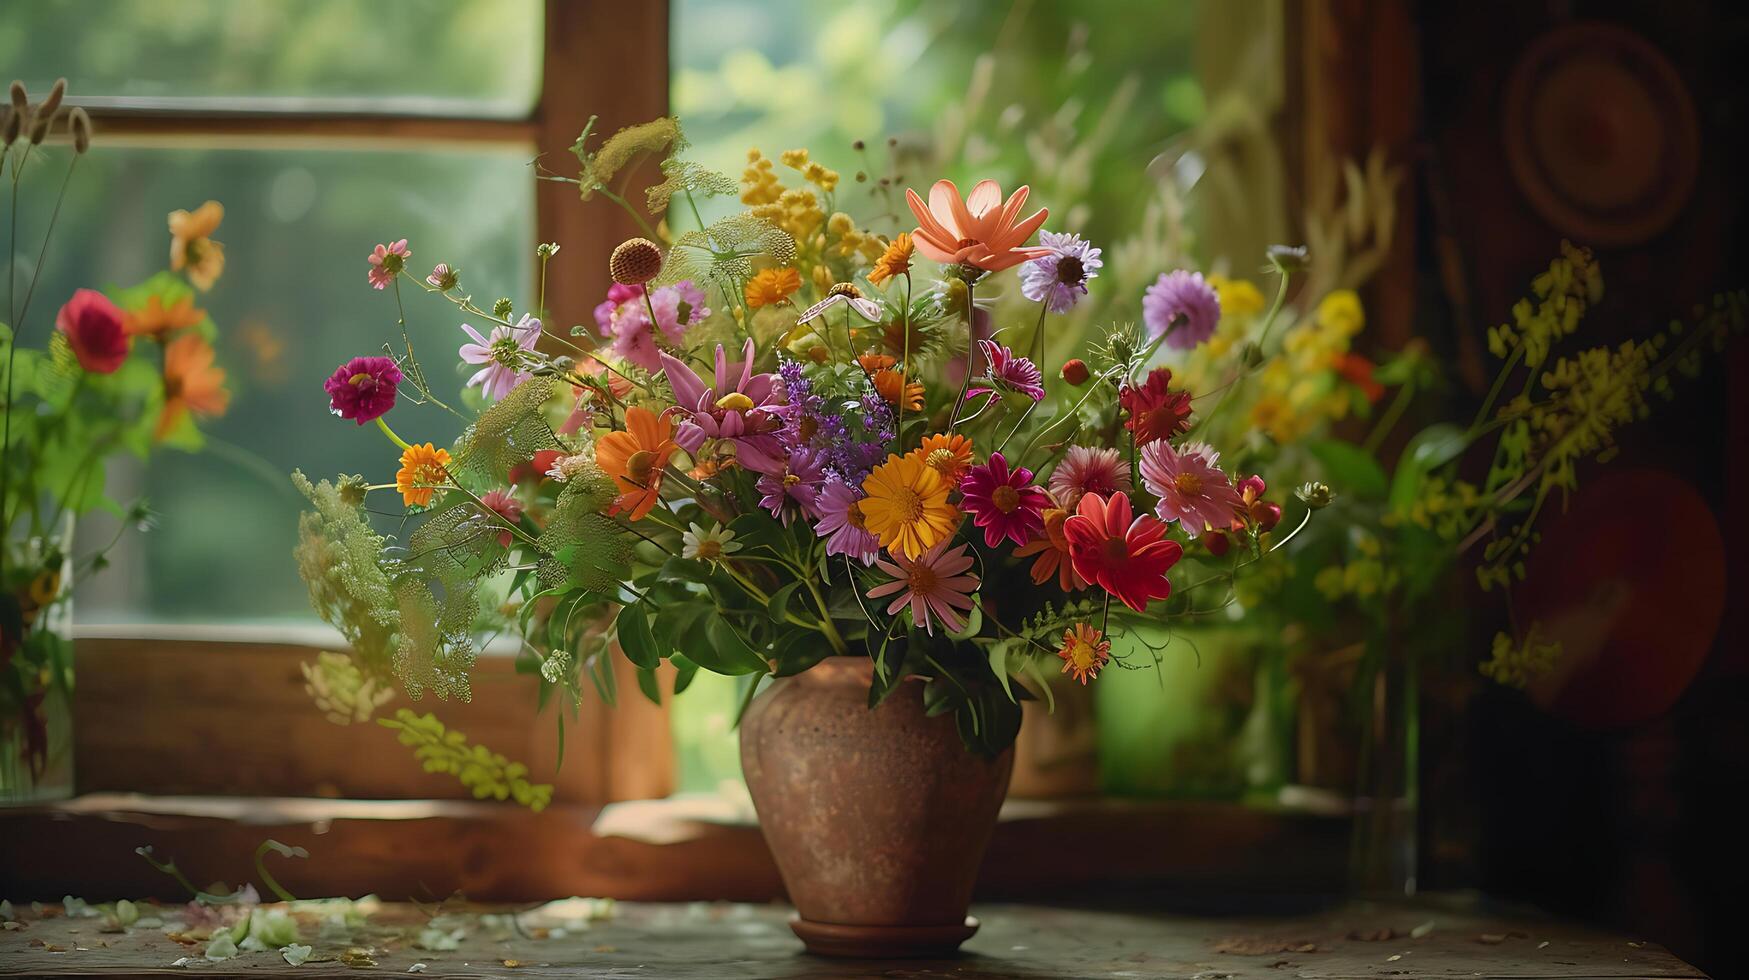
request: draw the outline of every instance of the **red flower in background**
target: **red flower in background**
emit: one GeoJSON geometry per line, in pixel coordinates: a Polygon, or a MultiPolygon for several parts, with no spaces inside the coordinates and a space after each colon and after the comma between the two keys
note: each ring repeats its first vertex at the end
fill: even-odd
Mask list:
{"type": "Polygon", "coordinates": [[[1344,353],[1337,359],[1336,368],[1341,376],[1359,389],[1369,403],[1376,403],[1384,395],[1386,388],[1374,379],[1375,365],[1368,359],[1355,353],[1344,353]]]}
{"type": "Polygon", "coordinates": [[[56,326],[65,336],[81,367],[90,373],[109,374],[117,370],[128,355],[130,340],[126,326],[126,316],[102,293],[88,289],[79,289],[57,314],[56,326]]]}
{"type": "Polygon", "coordinates": [[[1082,497],[1076,513],[1065,521],[1064,528],[1075,570],[1084,579],[1097,584],[1138,612],[1144,611],[1150,600],[1167,598],[1172,590],[1165,574],[1182,557],[1182,546],[1166,538],[1167,525],[1149,513],[1133,518],[1128,494],[1118,492],[1107,500],[1092,492],[1082,497]]]}

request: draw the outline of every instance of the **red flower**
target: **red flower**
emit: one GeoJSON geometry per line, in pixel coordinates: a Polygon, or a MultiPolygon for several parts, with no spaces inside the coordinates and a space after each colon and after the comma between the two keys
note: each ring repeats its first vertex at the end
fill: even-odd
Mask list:
{"type": "Polygon", "coordinates": [[[1096,583],[1136,611],[1144,611],[1149,601],[1169,597],[1171,589],[1165,573],[1182,557],[1182,546],[1166,539],[1167,525],[1149,513],[1133,518],[1129,497],[1120,491],[1107,500],[1092,492],[1083,496],[1076,513],[1065,522],[1064,529],[1075,571],[1086,580],[1096,583]]]}
{"type": "Polygon", "coordinates": [[[1265,482],[1259,475],[1252,475],[1238,482],[1236,486],[1243,504],[1238,509],[1231,526],[1234,532],[1244,532],[1248,525],[1254,525],[1259,531],[1266,532],[1272,530],[1280,521],[1282,514],[1281,506],[1262,498],[1267,489],[1265,482]]]}
{"type": "Polygon", "coordinates": [[[121,366],[129,351],[130,339],[126,327],[126,317],[108,298],[95,290],[79,289],[57,314],[56,325],[65,335],[79,363],[86,371],[99,374],[113,373],[121,366]]]}
{"type": "Polygon", "coordinates": [[[544,479],[556,460],[565,455],[561,450],[542,450],[535,453],[531,462],[518,464],[510,469],[507,475],[507,482],[515,485],[531,480],[539,481],[544,479]]]}
{"type": "Polygon", "coordinates": [[[1190,394],[1186,391],[1169,389],[1172,374],[1169,368],[1160,367],[1152,370],[1140,386],[1125,385],[1120,391],[1120,404],[1128,416],[1125,426],[1133,433],[1138,446],[1182,434],[1188,430],[1192,411],[1190,394]]]}
{"type": "Polygon", "coordinates": [[[1344,353],[1337,359],[1336,368],[1341,376],[1359,389],[1369,403],[1375,403],[1385,394],[1385,388],[1374,379],[1374,364],[1363,356],[1351,353],[1344,353]]]}

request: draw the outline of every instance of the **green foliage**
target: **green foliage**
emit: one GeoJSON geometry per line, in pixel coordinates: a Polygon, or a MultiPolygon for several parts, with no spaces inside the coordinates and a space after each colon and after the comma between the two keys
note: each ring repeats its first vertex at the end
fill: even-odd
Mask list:
{"type": "Polygon", "coordinates": [[[662,161],[661,170],[665,179],[647,191],[647,205],[649,213],[657,215],[665,213],[676,194],[699,197],[736,194],[739,184],[731,177],[693,162],[671,157],[662,161]]]}
{"type": "Polygon", "coordinates": [[[538,813],[551,802],[553,787],[549,784],[532,784],[527,778],[529,769],[479,745],[470,745],[462,732],[449,730],[431,714],[422,715],[401,708],[393,719],[380,719],[379,724],[396,731],[399,743],[414,749],[414,754],[427,772],[452,774],[479,799],[510,799],[538,813]]]}
{"type": "Polygon", "coordinates": [[[657,282],[663,285],[687,279],[738,290],[753,273],[753,259],[762,256],[779,266],[791,264],[795,259],[796,243],[788,233],[744,210],[714,222],[705,228],[687,231],[675,239],[667,261],[657,282]]]}
{"type": "Polygon", "coordinates": [[[451,452],[450,470],[459,479],[487,487],[501,485],[511,467],[531,460],[536,452],[561,448],[541,408],[552,393],[556,380],[551,377],[534,377],[519,385],[500,401],[486,408],[455,442],[451,452]]]}
{"type": "Polygon", "coordinates": [[[380,681],[390,677],[399,620],[399,605],[389,577],[379,562],[387,541],[371,529],[362,512],[362,481],[356,477],[342,478],[337,485],[325,480],[313,485],[300,471],[293,471],[292,481],[316,508],[299,516],[299,539],[293,553],[316,613],[345,637],[352,656],[368,677],[380,681]]]}

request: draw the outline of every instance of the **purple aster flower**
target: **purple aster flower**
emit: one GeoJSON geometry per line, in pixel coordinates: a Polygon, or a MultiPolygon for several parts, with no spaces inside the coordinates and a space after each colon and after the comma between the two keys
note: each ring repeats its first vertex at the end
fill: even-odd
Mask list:
{"type": "Polygon", "coordinates": [[[732,376],[723,345],[716,347],[714,385],[707,386],[689,366],[665,352],[657,356],[685,420],[676,427],[675,443],[696,457],[708,442],[732,447],[734,460],[750,471],[763,474],[781,474],[784,470],[783,451],[777,434],[782,425],[774,375],[770,373],[754,374],[755,344],[749,337],[744,346],[738,376],[732,376]]]}
{"type": "Polygon", "coordinates": [[[760,503],[787,527],[798,512],[808,520],[818,515],[817,500],[825,475],[820,451],[799,447],[789,452],[779,472],[762,474],[757,481],[756,487],[762,495],[760,503]]]}
{"type": "Polygon", "coordinates": [[[846,555],[866,565],[872,565],[880,551],[879,539],[865,528],[860,506],[863,495],[856,486],[835,478],[828,478],[819,492],[816,504],[819,515],[815,528],[817,535],[827,539],[826,555],[846,555]]]}
{"type": "MultiPolygon", "coordinates": [[[[979,340],[978,345],[988,366],[988,378],[996,387],[1025,394],[1035,402],[1041,401],[1045,396],[1041,373],[1029,358],[1016,355],[1008,348],[987,340],[979,340]]],[[[967,395],[982,394],[986,389],[976,389],[967,395]]]]}
{"type": "Polygon", "coordinates": [[[394,407],[398,383],[402,380],[402,372],[391,358],[384,356],[355,357],[339,367],[323,385],[331,398],[331,412],[345,419],[355,419],[359,425],[376,420],[394,407]]]}
{"type": "Polygon", "coordinates": [[[1041,247],[1048,249],[1047,254],[1026,263],[1021,270],[1021,292],[1027,299],[1044,303],[1051,313],[1067,312],[1088,292],[1087,283],[1096,276],[1102,267],[1101,250],[1075,234],[1044,231],[1039,236],[1041,247]]]}
{"type": "Polygon", "coordinates": [[[1191,349],[1206,340],[1215,330],[1221,315],[1218,294],[1207,283],[1201,273],[1178,270],[1161,274],[1155,283],[1146,289],[1143,299],[1143,318],[1151,337],[1158,338],[1165,334],[1165,344],[1176,349],[1191,349]]]}
{"type": "Polygon", "coordinates": [[[463,362],[485,366],[468,380],[468,386],[480,385],[485,396],[493,401],[501,400],[518,385],[532,376],[523,367],[541,332],[541,321],[525,313],[516,325],[499,324],[493,330],[489,339],[481,336],[471,325],[464,323],[460,327],[475,342],[462,345],[457,352],[463,362]]]}

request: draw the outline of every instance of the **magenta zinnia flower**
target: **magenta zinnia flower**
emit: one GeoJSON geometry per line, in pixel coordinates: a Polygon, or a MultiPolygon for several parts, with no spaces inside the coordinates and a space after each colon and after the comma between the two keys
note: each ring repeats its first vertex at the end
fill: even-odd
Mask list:
{"type": "Polygon", "coordinates": [[[1166,521],[1177,520],[1186,534],[1194,539],[1210,528],[1225,529],[1230,527],[1236,514],[1245,505],[1239,494],[1232,486],[1226,474],[1218,468],[1209,451],[1177,452],[1164,439],[1142,447],[1139,465],[1145,486],[1160,499],[1156,511],[1166,521]]]}
{"type": "MultiPolygon", "coordinates": [[[[514,525],[519,523],[523,514],[523,506],[510,489],[496,489],[483,495],[480,499],[481,504],[509,524],[514,525]]],[[[501,528],[498,535],[499,547],[508,547],[513,539],[513,532],[507,528],[501,528]]]]}
{"type": "Polygon", "coordinates": [[[486,365],[468,380],[467,386],[480,385],[485,396],[494,401],[501,400],[517,386],[532,376],[523,367],[527,353],[533,350],[542,329],[541,321],[525,313],[516,325],[499,324],[493,330],[489,339],[481,336],[471,325],[464,323],[460,327],[476,342],[460,346],[457,354],[465,363],[486,365]]]}
{"type": "Polygon", "coordinates": [[[1130,466],[1114,448],[1071,446],[1052,473],[1049,482],[1049,488],[1059,507],[1072,512],[1084,494],[1093,493],[1105,498],[1119,492],[1128,493],[1132,488],[1130,466]]]}
{"type": "Polygon", "coordinates": [[[971,610],[970,592],[980,584],[977,575],[966,574],[975,561],[966,553],[967,545],[962,544],[950,550],[945,550],[952,539],[946,539],[913,560],[899,554],[893,554],[891,561],[880,559],[875,563],[881,570],[894,577],[893,581],[874,587],[867,594],[870,599],[899,594],[885,611],[891,615],[910,605],[914,625],[923,627],[932,635],[934,621],[939,620],[949,632],[964,629],[964,620],[958,610],[971,610]]]}
{"type": "Polygon", "coordinates": [[[866,529],[860,505],[863,494],[858,488],[834,478],[828,480],[821,489],[816,501],[819,518],[815,526],[817,536],[826,537],[826,555],[845,554],[869,566],[874,562],[880,551],[878,537],[866,529]]]}
{"type": "Polygon", "coordinates": [[[406,239],[401,239],[391,244],[385,245],[379,243],[367,258],[371,268],[368,273],[368,280],[371,286],[379,291],[385,289],[402,270],[411,253],[406,239]]]}
{"type": "Polygon", "coordinates": [[[1087,283],[1094,278],[1102,267],[1101,250],[1075,234],[1040,231],[1040,246],[1048,250],[1045,255],[1027,262],[1021,269],[1021,292],[1027,299],[1044,303],[1051,313],[1067,312],[1088,292],[1087,283]]]}
{"type": "MultiPolygon", "coordinates": [[[[1025,394],[1035,402],[1041,401],[1045,396],[1041,373],[1029,358],[1016,355],[1008,348],[988,340],[978,340],[976,344],[982,353],[989,378],[997,387],[1025,394]]],[[[968,398],[980,394],[989,389],[977,388],[968,393],[968,398]]]]}
{"type": "Polygon", "coordinates": [[[790,450],[779,472],[761,474],[755,486],[762,495],[760,503],[787,527],[798,512],[806,518],[811,519],[818,515],[817,500],[824,477],[823,453],[803,447],[790,450]]]}
{"type": "Polygon", "coordinates": [[[735,461],[748,470],[763,474],[783,473],[783,456],[777,434],[783,422],[775,412],[777,390],[773,373],[753,374],[756,346],[750,337],[745,343],[738,375],[732,375],[723,345],[716,347],[714,385],[706,386],[687,364],[663,352],[658,357],[685,420],[676,427],[674,442],[696,457],[708,442],[718,441],[732,448],[735,461]]]}
{"type": "Polygon", "coordinates": [[[1001,452],[992,452],[988,463],[971,467],[960,483],[964,509],[973,516],[975,526],[984,527],[987,546],[993,547],[1005,537],[1019,545],[1024,545],[1044,531],[1042,512],[1052,502],[1044,489],[1031,484],[1032,472],[1022,466],[1010,469],[1001,452]]]}
{"type": "Polygon", "coordinates": [[[1166,333],[1165,345],[1178,349],[1191,349],[1204,341],[1214,332],[1220,318],[1219,295],[1207,283],[1201,273],[1178,270],[1161,274],[1155,283],[1146,289],[1143,299],[1143,318],[1151,337],[1157,338],[1166,333]]]}
{"type": "Polygon", "coordinates": [[[324,386],[331,399],[331,411],[343,419],[354,419],[360,426],[375,420],[393,408],[402,372],[391,358],[384,356],[355,357],[337,368],[324,386]]]}

